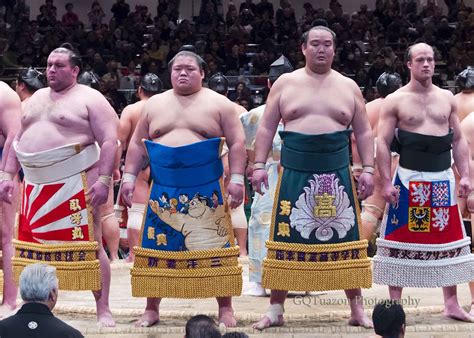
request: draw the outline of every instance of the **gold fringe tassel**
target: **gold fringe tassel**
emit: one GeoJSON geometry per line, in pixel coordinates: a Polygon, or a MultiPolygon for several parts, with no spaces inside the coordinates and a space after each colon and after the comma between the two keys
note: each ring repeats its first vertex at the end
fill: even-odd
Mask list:
{"type": "Polygon", "coordinates": [[[203,298],[237,296],[241,294],[242,288],[242,268],[238,263],[239,248],[235,247],[204,250],[182,251],[164,251],[135,247],[135,262],[131,271],[132,293],[134,297],[186,298],[203,298]],[[189,260],[196,264],[194,268],[187,267],[189,260]],[[166,266],[171,262],[175,265],[172,269],[166,266]],[[212,266],[213,262],[218,262],[219,266],[212,266]],[[152,266],[148,265],[151,260],[155,264],[152,266]]]}
{"type": "Polygon", "coordinates": [[[133,268],[131,272],[132,278],[132,296],[137,297],[181,298],[206,298],[217,297],[240,296],[242,289],[242,266],[232,266],[234,267],[208,268],[187,270],[183,271],[167,269],[133,268]]]}
{"type": "Polygon", "coordinates": [[[59,288],[62,290],[91,290],[95,291],[101,289],[101,277],[99,260],[97,258],[98,242],[75,242],[56,244],[49,244],[45,245],[13,240],[15,250],[15,254],[12,260],[14,278],[18,284],[20,274],[25,266],[36,263],[44,263],[56,267],[57,276],[59,280],[59,288]],[[65,261],[66,253],[70,254],[72,261],[65,261]],[[61,260],[56,260],[55,253],[61,253],[61,260]],[[45,260],[45,254],[50,254],[50,260],[45,260]],[[29,251],[33,252],[29,258],[28,255],[29,251]],[[42,255],[38,256],[39,252],[42,255]]]}
{"type": "Polygon", "coordinates": [[[265,259],[263,265],[263,269],[262,284],[264,288],[279,290],[306,291],[321,291],[338,290],[360,288],[370,288],[372,283],[372,273],[370,259],[363,259],[348,261],[326,262],[294,262],[265,259]]]}

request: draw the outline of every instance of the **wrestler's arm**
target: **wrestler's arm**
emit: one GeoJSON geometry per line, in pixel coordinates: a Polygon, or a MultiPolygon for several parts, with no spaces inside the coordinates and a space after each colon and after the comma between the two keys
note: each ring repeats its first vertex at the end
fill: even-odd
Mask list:
{"type": "Polygon", "coordinates": [[[234,104],[227,99],[223,98],[226,101],[221,104],[220,115],[221,125],[229,150],[229,169],[231,174],[244,174],[246,164],[245,143],[245,134],[241,123],[236,113],[234,104]]]}
{"type": "Polygon", "coordinates": [[[395,203],[398,199],[398,195],[394,190],[394,188],[391,182],[391,160],[390,145],[394,137],[395,129],[397,126],[397,114],[396,103],[397,99],[400,100],[399,95],[395,94],[392,94],[386,97],[386,98],[381,106],[378,124],[377,127],[377,146],[376,157],[378,169],[381,177],[381,180],[384,193],[384,197],[388,202],[395,203]]]}
{"type": "Polygon", "coordinates": [[[126,155],[125,167],[124,172],[137,176],[143,164],[147,157],[144,146],[142,140],[145,139],[149,139],[149,115],[148,111],[156,106],[155,100],[150,98],[145,104],[143,109],[141,113],[135,129],[130,139],[126,155]]]}
{"type": "MultiPolygon", "coordinates": [[[[468,115],[460,124],[462,133],[466,138],[469,150],[469,161],[468,159],[469,166],[469,170],[470,186],[474,188],[474,115],[470,116],[468,115]]],[[[473,214],[474,211],[474,194],[469,194],[467,203],[468,211],[473,214]]]]}
{"type": "Polygon", "coordinates": [[[17,135],[21,127],[21,117],[22,111],[20,99],[16,93],[8,88],[3,90],[2,101],[0,108],[0,125],[2,134],[5,136],[5,142],[3,147],[2,160],[0,166],[0,170],[13,174],[13,175],[17,173],[19,169],[19,165],[16,159],[16,155],[12,148],[12,144],[15,138],[18,139],[17,135]]]}
{"type": "Polygon", "coordinates": [[[111,176],[114,167],[117,149],[117,132],[119,125],[119,121],[117,115],[112,107],[103,95],[93,89],[94,96],[90,103],[87,104],[89,115],[89,119],[92,132],[101,149],[99,161],[99,175],[111,176]]]}
{"type": "Polygon", "coordinates": [[[118,137],[121,144],[122,150],[125,151],[128,147],[128,142],[129,144],[131,138],[132,128],[131,117],[133,108],[129,105],[130,106],[125,107],[121,115],[119,124],[120,124],[118,137]]]}
{"type": "Polygon", "coordinates": [[[449,119],[449,124],[452,129],[454,134],[452,143],[454,163],[460,176],[459,188],[458,191],[459,197],[467,197],[470,191],[469,176],[469,148],[466,139],[461,130],[459,119],[457,115],[457,107],[455,99],[451,92],[444,91],[444,94],[448,96],[451,104],[451,113],[449,119]]]}
{"type": "Polygon", "coordinates": [[[354,93],[354,114],[352,122],[352,127],[354,132],[354,136],[356,140],[357,148],[363,167],[362,173],[359,178],[359,185],[358,190],[360,199],[364,199],[371,195],[373,191],[374,158],[374,145],[372,129],[369,122],[365,108],[364,100],[361,92],[356,83],[350,80],[354,93]]]}
{"type": "Polygon", "coordinates": [[[152,111],[157,105],[155,102],[157,98],[151,98],[145,104],[128,146],[125,163],[124,173],[122,181],[122,189],[121,187],[122,198],[125,204],[129,207],[131,207],[134,188],[135,188],[135,181],[138,174],[147,155],[141,139],[149,139],[149,116],[148,110],[152,111]]]}
{"type": "Polygon", "coordinates": [[[273,139],[281,119],[280,102],[280,98],[286,82],[288,74],[284,74],[274,83],[270,90],[266,103],[265,110],[263,116],[259,121],[259,124],[256,135],[255,147],[255,163],[266,163],[270,149],[271,150],[273,139]]]}

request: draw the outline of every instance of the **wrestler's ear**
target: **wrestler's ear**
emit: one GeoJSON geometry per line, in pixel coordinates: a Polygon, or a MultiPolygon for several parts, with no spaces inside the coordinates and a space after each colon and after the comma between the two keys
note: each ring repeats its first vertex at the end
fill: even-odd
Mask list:
{"type": "Polygon", "coordinates": [[[79,75],[80,71],[79,65],[78,67],[77,65],[72,68],[73,72],[76,77],[79,75]]]}

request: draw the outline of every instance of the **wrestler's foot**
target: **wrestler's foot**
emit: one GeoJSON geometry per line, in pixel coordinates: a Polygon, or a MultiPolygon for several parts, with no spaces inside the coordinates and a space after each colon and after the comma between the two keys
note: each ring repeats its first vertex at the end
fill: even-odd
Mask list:
{"type": "Polygon", "coordinates": [[[279,315],[278,314],[277,319],[274,323],[266,314],[259,322],[253,324],[252,327],[255,329],[262,330],[269,327],[278,326],[283,326],[284,324],[284,320],[283,315],[279,315]]]}
{"type": "Polygon", "coordinates": [[[2,319],[10,316],[15,313],[14,312],[16,308],[16,306],[14,306],[7,304],[4,304],[0,305],[0,319],[2,319]]]}
{"type": "Polygon", "coordinates": [[[135,324],[136,327],[150,327],[160,322],[158,321],[160,320],[158,311],[152,310],[145,310],[145,311],[138,321],[135,324]]]}
{"type": "MultiPolygon", "coordinates": [[[[460,321],[469,322],[474,322],[474,316],[469,313],[465,311],[460,307],[452,307],[454,308],[446,309],[446,307],[442,315],[446,318],[448,318],[460,321]]],[[[471,311],[472,313],[472,308],[471,311]]]]}
{"type": "Polygon", "coordinates": [[[471,304],[471,308],[469,314],[472,316],[474,316],[474,302],[472,303],[471,304]]]}
{"type": "Polygon", "coordinates": [[[266,294],[266,290],[262,287],[261,283],[255,282],[251,282],[249,283],[249,287],[244,293],[244,295],[246,295],[258,297],[264,297],[268,294],[266,294]]]}
{"type": "Polygon", "coordinates": [[[111,313],[110,310],[107,310],[102,313],[98,313],[97,316],[98,325],[102,327],[115,327],[115,325],[116,325],[111,313]]]}
{"type": "Polygon", "coordinates": [[[239,255],[239,257],[247,257],[248,255],[248,253],[246,249],[240,248],[239,255]]]}
{"type": "Polygon", "coordinates": [[[129,255],[124,261],[126,263],[133,263],[134,261],[134,256],[129,255]]]}
{"type": "Polygon", "coordinates": [[[220,307],[219,310],[218,318],[219,322],[223,324],[227,327],[236,327],[237,323],[234,314],[232,307],[220,307]]]}
{"type": "Polygon", "coordinates": [[[371,320],[370,320],[365,312],[361,311],[359,312],[351,315],[350,319],[348,320],[348,324],[351,326],[358,326],[366,328],[373,328],[373,324],[371,320]]]}

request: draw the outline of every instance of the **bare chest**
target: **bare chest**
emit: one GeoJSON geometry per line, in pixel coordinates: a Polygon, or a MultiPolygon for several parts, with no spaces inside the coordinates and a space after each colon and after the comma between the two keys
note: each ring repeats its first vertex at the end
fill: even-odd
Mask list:
{"type": "Polygon", "coordinates": [[[332,88],[316,88],[309,86],[298,86],[298,88],[293,88],[283,93],[280,103],[280,108],[282,116],[285,121],[289,121],[307,117],[321,117],[328,118],[344,125],[348,125],[352,119],[355,105],[354,97],[348,91],[340,90],[335,90],[332,88]]]}
{"type": "Polygon", "coordinates": [[[59,100],[55,101],[47,99],[43,99],[41,100],[31,101],[25,106],[23,115],[22,116],[22,123],[24,127],[38,122],[43,121],[59,125],[67,126],[80,124],[82,122],[87,124],[88,116],[88,110],[84,103],[83,103],[78,100],[59,100]]]}
{"type": "Polygon", "coordinates": [[[401,100],[398,106],[398,110],[399,120],[405,123],[412,125],[427,123],[447,123],[451,113],[451,107],[449,102],[431,96],[427,97],[420,96],[418,97],[412,97],[401,100]]]}
{"type": "Polygon", "coordinates": [[[218,137],[222,136],[222,129],[220,123],[220,119],[219,110],[214,106],[207,102],[197,101],[192,104],[184,104],[175,102],[168,104],[164,104],[163,107],[158,108],[150,114],[149,132],[150,136],[154,139],[169,133],[185,130],[202,135],[203,138],[218,137]]]}

